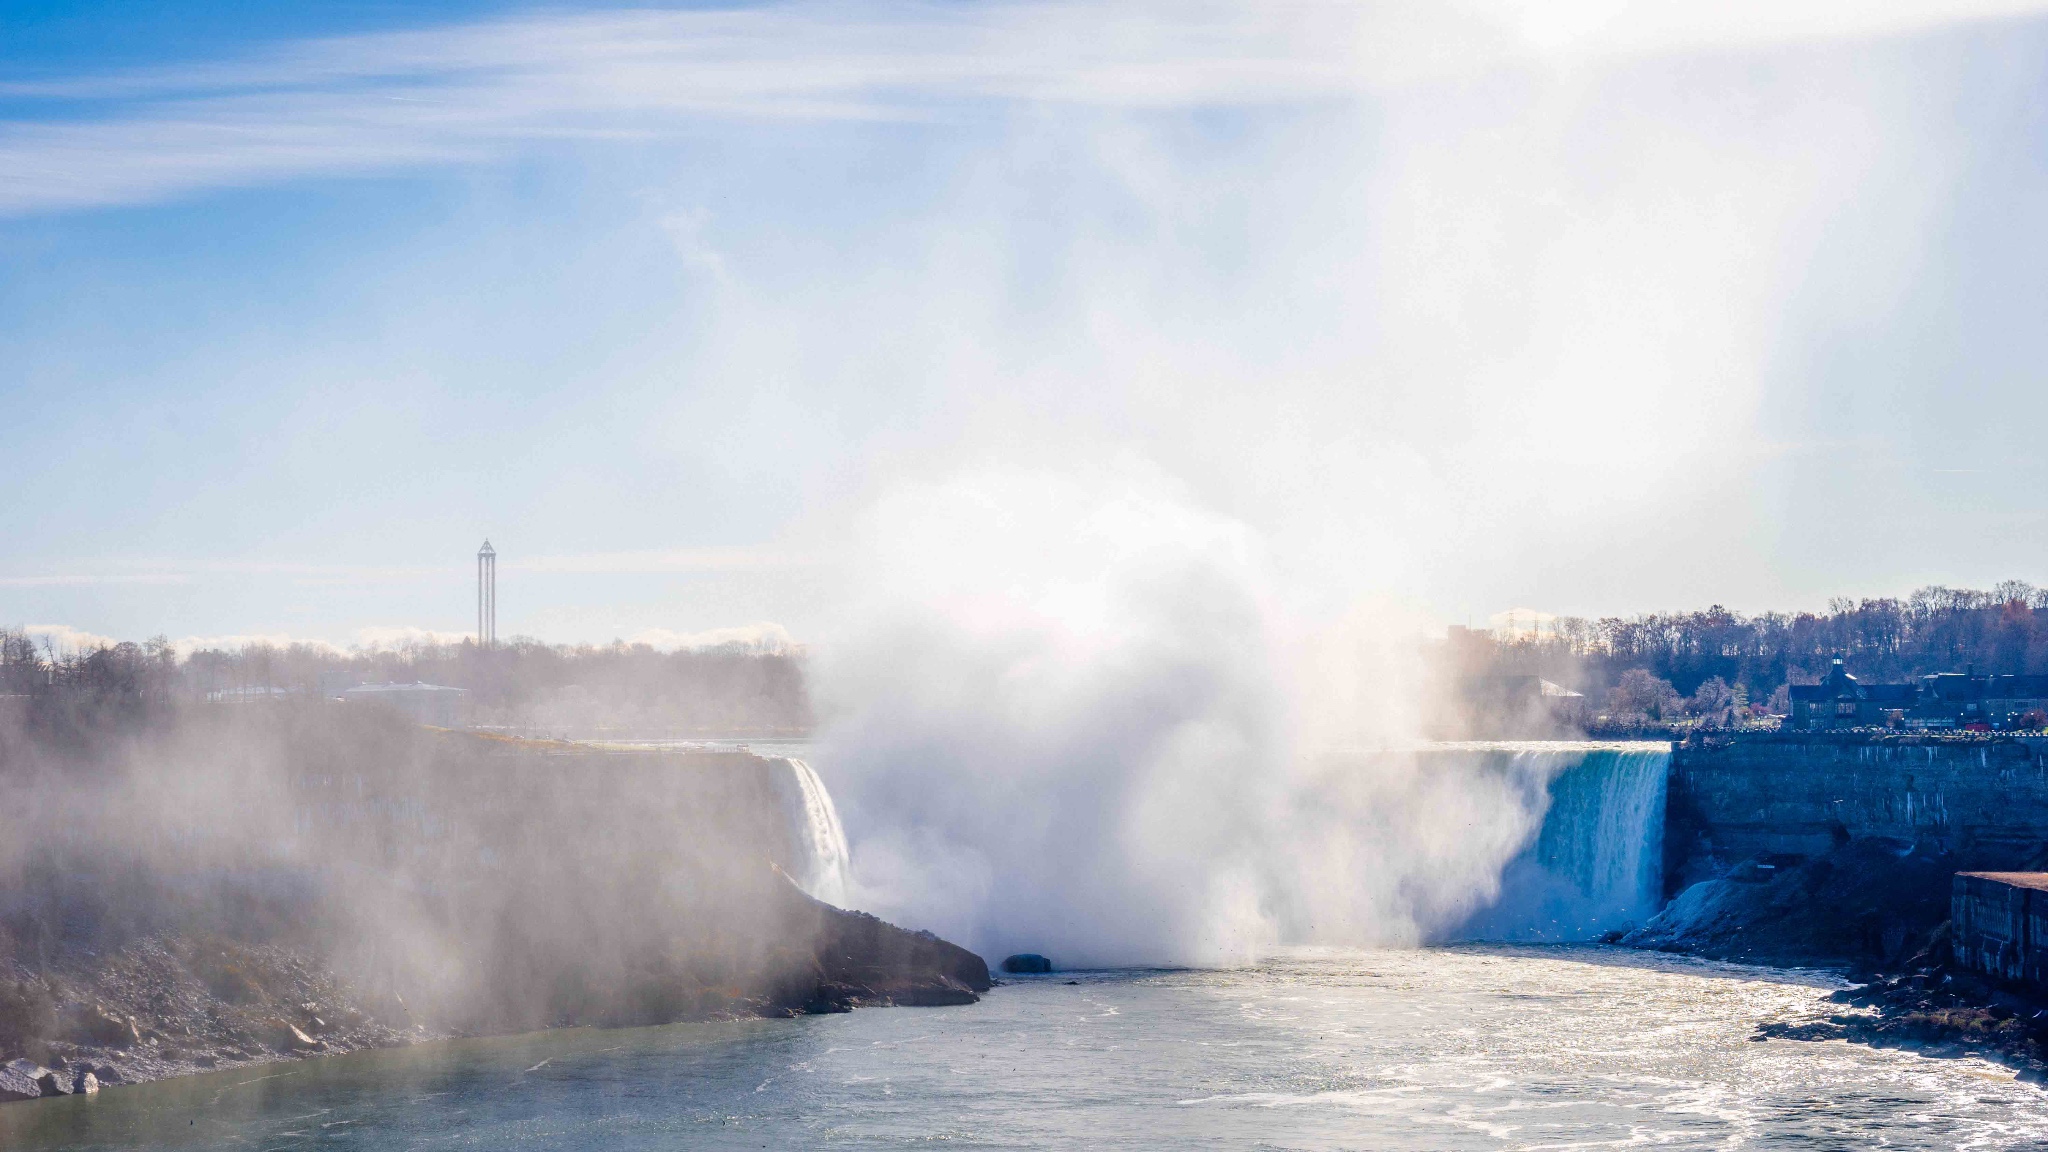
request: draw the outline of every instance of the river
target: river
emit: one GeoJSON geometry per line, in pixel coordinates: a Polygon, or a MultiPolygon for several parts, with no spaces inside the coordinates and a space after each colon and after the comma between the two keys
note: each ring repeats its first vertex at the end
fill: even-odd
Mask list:
{"type": "Polygon", "coordinates": [[[797,1147],[1453,1149],[1613,1147],[2005,1148],[2048,1142],[2048,1094],[1989,1062],[1828,1043],[1752,1039],[1757,1022],[1827,1013],[1829,974],[1742,967],[1593,946],[1494,946],[1391,951],[1299,950],[1255,966],[1225,970],[1070,973],[1011,981],[969,1008],[863,1010],[845,1015],[605,1031],[584,1029],[432,1044],[110,1089],[97,1096],[0,1106],[0,1148],[15,1149],[236,1148],[740,1149],[797,1147]]]}

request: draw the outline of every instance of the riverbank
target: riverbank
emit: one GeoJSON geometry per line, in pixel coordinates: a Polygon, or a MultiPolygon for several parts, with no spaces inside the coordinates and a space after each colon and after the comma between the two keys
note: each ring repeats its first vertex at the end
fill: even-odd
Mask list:
{"type": "Polygon", "coordinates": [[[82,1099],[0,1109],[0,1146],[11,1152],[126,1152],[331,1145],[350,1148],[463,1147],[648,1152],[671,1148],[968,1147],[1076,1149],[1605,1147],[1860,1146],[1877,1130],[1892,1148],[2031,1148],[2048,1139],[2048,1096],[1977,1060],[1928,1060],[1865,1045],[1752,1042],[1758,1020],[1824,1019],[1836,981],[1822,974],[1747,967],[1615,948],[1499,945],[1380,951],[1312,949],[1229,970],[1073,972],[1009,981],[974,1005],[926,1013],[872,1011],[603,1031],[577,1029],[441,1042],[153,1084],[82,1099]]]}
{"type": "MultiPolygon", "coordinates": [[[[293,946],[160,934],[129,942],[113,953],[61,956],[39,973],[14,960],[0,984],[0,1066],[0,1100],[28,1099],[483,1033],[476,1025],[424,1018],[396,992],[370,990],[333,972],[319,955],[293,946]]],[[[797,929],[784,948],[798,955],[769,970],[717,987],[648,984],[593,1018],[566,1016],[550,1022],[555,1028],[595,1024],[613,1027],[844,1012],[864,1007],[965,1005],[992,987],[985,963],[976,955],[926,933],[906,931],[871,916],[827,906],[785,883],[776,919],[797,929]]]]}
{"type": "Polygon", "coordinates": [[[145,707],[113,715],[51,707],[0,729],[0,984],[0,1064],[22,1058],[39,1094],[94,1080],[120,1084],[459,1036],[500,1035],[568,1025],[616,1026],[841,1011],[865,1005],[967,1004],[990,986],[985,964],[966,950],[812,898],[841,899],[845,845],[821,782],[800,762],[730,750],[617,749],[423,729],[388,710],[309,700],[240,707],[145,707]]]}
{"type": "Polygon", "coordinates": [[[1928,955],[1909,973],[1873,976],[1867,983],[1834,993],[1830,1000],[1845,1007],[1820,1020],[1772,1021],[1758,1026],[1757,1039],[1841,1040],[1878,1047],[1908,1049],[1927,1056],[1975,1057],[1994,1060],[2014,1069],[2023,1081],[2048,1084],[2048,1000],[1998,985],[1976,974],[1960,970],[1938,955],[1928,955]]]}
{"type": "Polygon", "coordinates": [[[1908,1048],[1930,1056],[1966,1055],[1998,1060],[2032,1081],[2048,1080],[2048,997],[1957,966],[1949,942],[1950,892],[1957,858],[1881,837],[1850,841],[1814,858],[1769,854],[1742,861],[1722,875],[1691,884],[1641,929],[1613,935],[1614,942],[1633,948],[1744,963],[1831,969],[1844,973],[1859,985],[1833,995],[1840,1008],[1824,1018],[1763,1021],[1757,1028],[1758,1039],[1843,1040],[1882,1047],[1908,1048]]]}

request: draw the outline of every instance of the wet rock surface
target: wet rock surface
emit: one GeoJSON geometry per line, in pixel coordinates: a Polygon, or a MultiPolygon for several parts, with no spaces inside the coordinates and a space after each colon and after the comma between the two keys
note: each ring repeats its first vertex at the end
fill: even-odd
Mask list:
{"type": "Polygon", "coordinates": [[[1967,859],[1881,838],[1852,839],[1819,856],[1765,855],[1746,859],[1681,891],[1652,921],[1611,941],[1628,946],[1738,962],[1844,970],[1860,983],[1831,997],[1842,1009],[1823,1020],[1774,1020],[1759,1025],[1755,1039],[1841,1040],[1887,1047],[1909,1047],[1930,1055],[1978,1056],[1998,1060],[2037,1080],[2048,1072],[2048,998],[1957,966],[1951,951],[1947,918],[1953,873],[1971,866],[1967,859]]]}
{"type": "Polygon", "coordinates": [[[1972,1056],[1992,1059],[2018,1069],[2023,1079],[2048,1083],[2048,1000],[1968,971],[1957,970],[1947,954],[1945,929],[1925,952],[1913,958],[1912,970],[1888,975],[1872,974],[1864,984],[1836,992],[1829,998],[1844,1009],[1821,1021],[1771,1021],[1759,1026],[1755,1039],[1842,1040],[1882,1047],[1910,1048],[1927,1055],[1972,1056]]]}

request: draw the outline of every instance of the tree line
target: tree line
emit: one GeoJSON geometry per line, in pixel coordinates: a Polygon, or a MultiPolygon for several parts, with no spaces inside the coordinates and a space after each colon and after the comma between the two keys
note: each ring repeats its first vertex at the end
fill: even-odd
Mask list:
{"type": "Polygon", "coordinates": [[[684,734],[795,734],[809,731],[812,715],[801,653],[738,643],[709,648],[664,652],[644,644],[550,645],[525,637],[483,648],[474,643],[411,643],[345,652],[317,644],[253,644],[233,649],[200,649],[181,656],[165,637],[60,652],[17,629],[0,629],[0,696],[88,698],[113,706],[179,701],[244,704],[268,699],[334,697],[359,684],[426,682],[470,691],[476,721],[485,725],[684,734]]]}
{"type": "Polygon", "coordinates": [[[1474,633],[1459,639],[1457,661],[1470,674],[1538,675],[1598,699],[1607,711],[1664,719],[1745,711],[1752,705],[1782,714],[1788,685],[1819,682],[1835,658],[1866,682],[1907,682],[1932,673],[1975,670],[1977,674],[2048,673],[2048,591],[2022,581],[2007,581],[1985,591],[1928,585],[1903,598],[1834,599],[1824,612],[1742,614],[1717,605],[1698,611],[1594,619],[1560,618],[1533,633],[1498,634],[1474,633]]]}

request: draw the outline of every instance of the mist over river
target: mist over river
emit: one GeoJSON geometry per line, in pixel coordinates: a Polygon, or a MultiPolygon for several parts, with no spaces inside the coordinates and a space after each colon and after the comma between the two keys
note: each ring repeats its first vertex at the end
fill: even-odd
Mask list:
{"type": "Polygon", "coordinates": [[[952,1146],[970,1148],[1582,1148],[1594,1146],[2008,1148],[2048,1141],[2048,1097],[1994,1064],[1834,1043],[1752,1039],[1759,1021],[1825,1016],[1831,975],[1700,962],[1597,946],[1469,946],[1417,950],[1292,952],[1254,966],[1219,970],[1070,973],[1011,981],[972,1006],[614,1030],[581,1029],[435,1044],[191,1077],[0,1110],[0,1145],[12,1150],[166,1148],[469,1148],[632,1149],[952,1146]]]}

